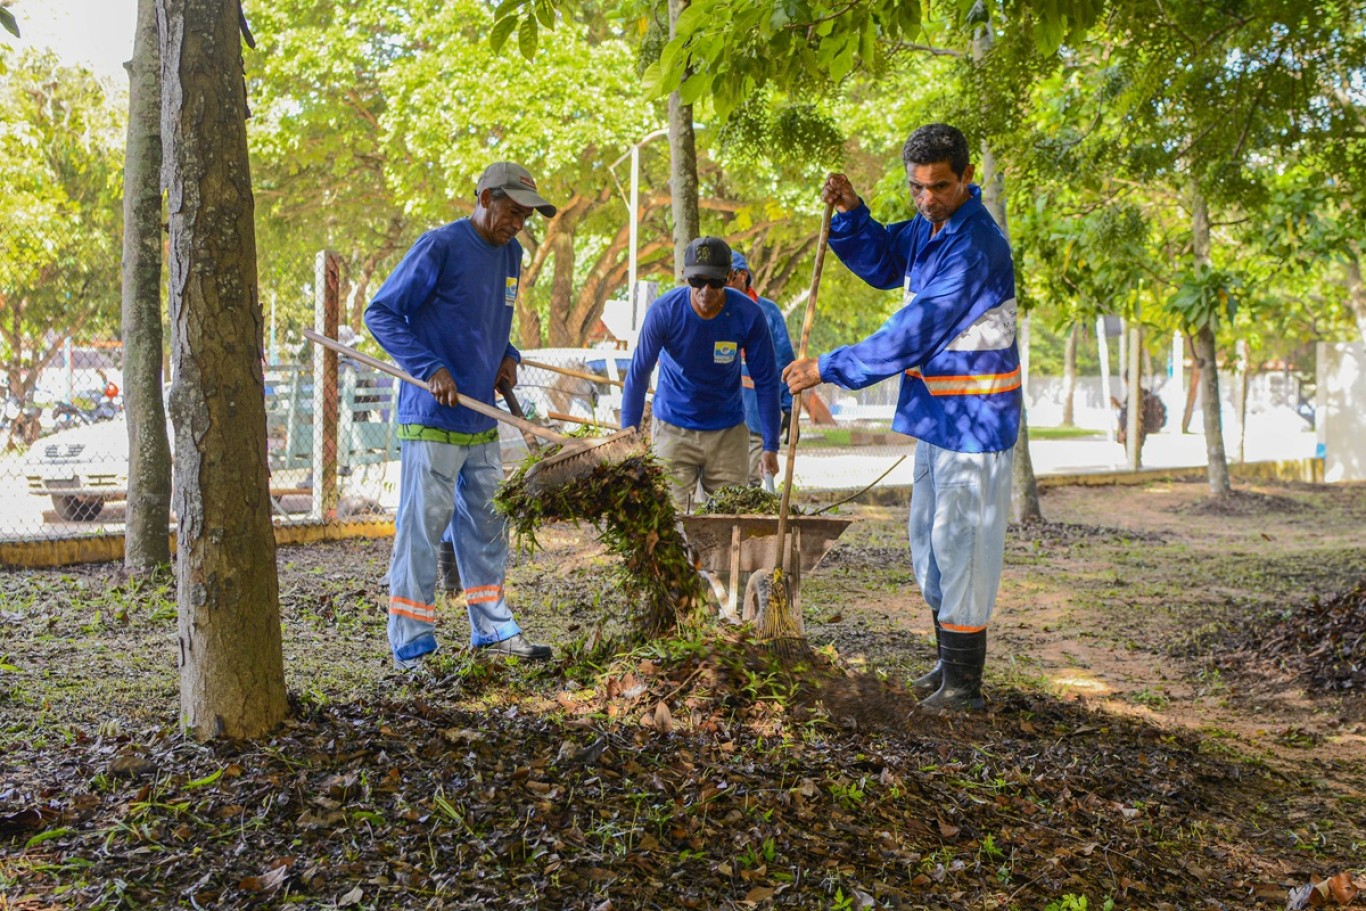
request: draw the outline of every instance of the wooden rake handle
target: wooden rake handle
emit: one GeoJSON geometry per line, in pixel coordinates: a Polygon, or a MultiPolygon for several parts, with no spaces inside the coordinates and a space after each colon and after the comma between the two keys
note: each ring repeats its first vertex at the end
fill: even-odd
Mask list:
{"type": "MultiPolygon", "coordinates": [[[[786,468],[780,508],[777,536],[779,566],[787,564],[788,551],[786,535],[787,531],[796,452],[800,434],[800,421],[802,392],[793,395],[792,416],[786,458],[786,468]]],[[[802,332],[797,359],[806,359],[813,324],[820,282],[826,253],[834,203],[827,203],[823,212],[811,284],[806,303],[802,332]]]]}
{"type": "MultiPolygon", "coordinates": [[[[310,341],[345,355],[356,362],[388,374],[422,389],[429,391],[428,385],[405,371],[389,363],[365,354],[336,340],[309,329],[303,329],[303,335],[310,341]]],[[[514,416],[496,407],[457,393],[457,400],[461,406],[551,442],[564,443],[571,438],[522,418],[514,416]]]]}

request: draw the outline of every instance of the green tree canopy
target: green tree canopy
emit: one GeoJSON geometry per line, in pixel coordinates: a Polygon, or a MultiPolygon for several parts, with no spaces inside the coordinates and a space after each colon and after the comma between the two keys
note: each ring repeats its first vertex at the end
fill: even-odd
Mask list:
{"type": "Polygon", "coordinates": [[[0,181],[6,189],[0,201],[0,355],[10,393],[24,397],[32,391],[40,372],[67,339],[115,335],[119,318],[120,202],[123,130],[123,116],[88,70],[61,65],[52,53],[27,51],[0,73],[0,181]]]}

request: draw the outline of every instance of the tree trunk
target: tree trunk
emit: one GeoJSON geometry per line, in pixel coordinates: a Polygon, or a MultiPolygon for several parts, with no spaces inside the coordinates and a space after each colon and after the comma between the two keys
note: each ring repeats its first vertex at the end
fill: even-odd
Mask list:
{"type": "Polygon", "coordinates": [[[573,286],[575,266],[574,235],[569,231],[558,232],[552,242],[554,261],[549,312],[549,346],[554,347],[576,347],[583,339],[567,324],[573,293],[573,286]]]}
{"type": "MultiPolygon", "coordinates": [[[[1041,509],[1037,480],[1028,448],[1027,413],[1022,404],[1020,432],[1014,450],[1012,493],[1013,518],[1018,522],[1039,522],[1044,520],[1041,509]]],[[[1003,184],[1003,176],[995,164],[994,155],[984,142],[981,148],[982,159],[981,183],[983,203],[1008,239],[1009,231],[1003,184]]]]}
{"type": "Polygon", "coordinates": [[[1074,407],[1077,373],[1076,368],[1078,343],[1080,332],[1080,322],[1074,322],[1070,328],[1066,341],[1064,355],[1062,427],[1075,427],[1074,407]]]}
{"type": "Polygon", "coordinates": [[[1366,342],[1366,282],[1363,278],[1362,265],[1362,252],[1357,242],[1351,242],[1350,253],[1346,262],[1348,297],[1357,324],[1360,337],[1359,341],[1366,342]]]}
{"type": "Polygon", "coordinates": [[[239,36],[239,4],[233,0],[158,0],[162,61],[162,123],[170,224],[169,296],[173,373],[171,408],[176,435],[174,508],[178,518],[177,570],[182,724],[200,738],[262,736],[286,716],[275,549],[268,488],[263,366],[263,316],[258,298],[252,196],[245,125],[246,99],[239,36]]]}
{"type": "MultiPolygon", "coordinates": [[[[1212,319],[1197,331],[1193,339],[1196,368],[1199,372],[1208,466],[1208,479],[1211,493],[1215,498],[1226,497],[1231,491],[1222,431],[1216,345],[1212,319]]],[[[1208,267],[1210,260],[1210,226],[1207,200],[1198,186],[1192,186],[1193,250],[1196,271],[1200,272],[1208,267]]]]}
{"type": "MultiPolygon", "coordinates": [[[[668,122],[671,163],[671,184],[674,249],[674,271],[676,280],[681,281],[686,246],[700,234],[697,168],[692,106],[683,104],[679,91],[670,93],[668,104],[668,122]]],[[[688,0],[669,0],[670,38],[674,37],[678,17],[689,4],[688,0]]]]}
{"type": "Polygon", "coordinates": [[[1032,466],[1028,438],[1027,412],[1022,408],[1020,435],[1015,448],[1015,455],[1012,467],[1012,520],[1019,523],[1034,523],[1043,521],[1036,477],[1032,466]]]}
{"type": "Polygon", "coordinates": [[[1192,355],[1192,366],[1189,376],[1181,426],[1181,430],[1183,434],[1189,433],[1200,382],[1200,367],[1199,360],[1195,356],[1195,350],[1194,339],[1190,337],[1189,342],[1192,355]]]}
{"type": "Polygon", "coordinates": [[[124,345],[123,392],[129,442],[128,493],[125,529],[125,569],[133,575],[170,563],[169,530],[171,491],[171,462],[162,391],[163,332],[161,318],[162,224],[160,105],[160,61],[155,0],[138,0],[134,52],[129,64],[130,90],[125,162],[122,335],[124,345]]]}

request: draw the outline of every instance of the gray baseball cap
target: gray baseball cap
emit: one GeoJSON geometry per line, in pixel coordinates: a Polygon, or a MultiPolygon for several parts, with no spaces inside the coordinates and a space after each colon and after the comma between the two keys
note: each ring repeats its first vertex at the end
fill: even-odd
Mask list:
{"type": "Polygon", "coordinates": [[[547,218],[555,217],[557,208],[542,197],[537,191],[536,182],[525,168],[518,164],[510,162],[497,162],[488,166],[478,179],[476,190],[477,196],[487,189],[501,189],[518,204],[533,208],[547,218]]]}

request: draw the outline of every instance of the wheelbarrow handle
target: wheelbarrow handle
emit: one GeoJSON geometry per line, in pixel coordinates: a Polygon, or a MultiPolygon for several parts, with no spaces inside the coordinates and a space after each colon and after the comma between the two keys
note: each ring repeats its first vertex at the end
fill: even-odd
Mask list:
{"type": "MultiPolygon", "coordinates": [[[[382,360],[372,357],[338,341],[309,329],[303,329],[303,335],[310,341],[343,354],[359,363],[388,374],[422,389],[430,391],[428,385],[400,368],[382,360]]],[[[517,428],[522,431],[556,443],[564,443],[572,438],[550,430],[525,419],[510,414],[496,407],[458,393],[457,400],[461,406],[517,428]]]]}

